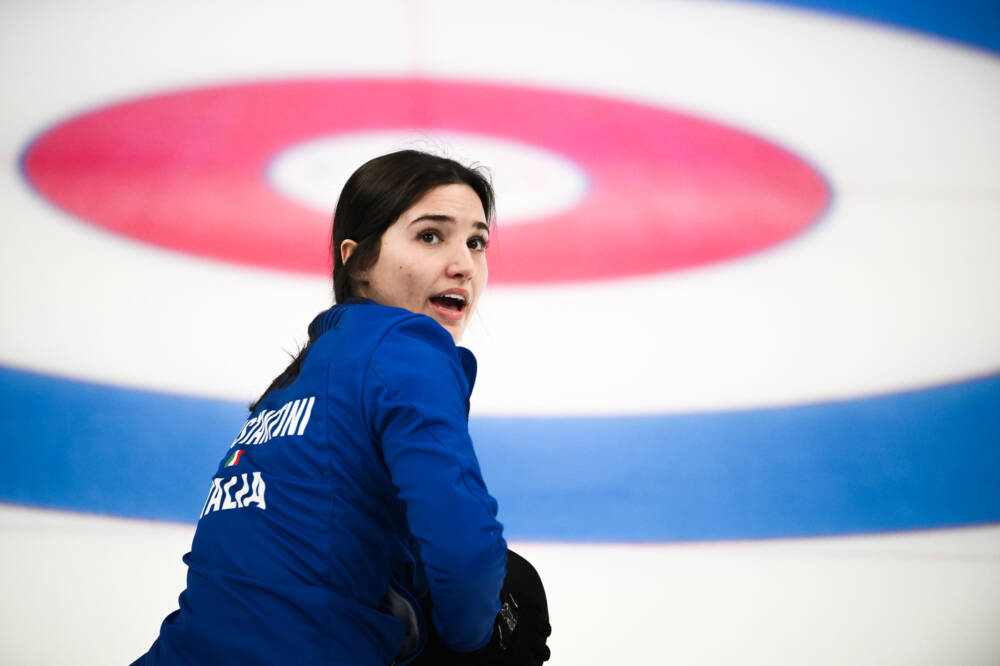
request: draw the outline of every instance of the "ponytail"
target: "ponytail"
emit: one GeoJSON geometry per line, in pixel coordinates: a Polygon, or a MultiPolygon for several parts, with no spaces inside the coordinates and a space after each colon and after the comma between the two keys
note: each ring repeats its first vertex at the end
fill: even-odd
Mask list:
{"type": "Polygon", "coordinates": [[[273,379],[271,383],[263,393],[254,401],[249,404],[249,411],[254,412],[269,393],[273,391],[284,387],[293,382],[300,372],[302,364],[313,341],[311,338],[299,351],[283,372],[273,379]]]}

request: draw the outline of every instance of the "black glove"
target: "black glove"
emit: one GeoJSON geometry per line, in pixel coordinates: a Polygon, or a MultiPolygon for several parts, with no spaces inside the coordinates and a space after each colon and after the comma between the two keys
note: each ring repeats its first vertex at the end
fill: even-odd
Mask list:
{"type": "MultiPolygon", "coordinates": [[[[539,575],[531,564],[513,551],[508,550],[507,573],[500,595],[502,606],[494,622],[494,631],[488,644],[472,653],[456,653],[445,647],[436,634],[431,621],[427,622],[430,633],[427,648],[410,664],[413,666],[539,666],[550,657],[550,651],[546,644],[546,639],[551,633],[545,592],[539,575]]],[[[427,598],[424,604],[425,616],[430,619],[430,602],[427,598]]]]}

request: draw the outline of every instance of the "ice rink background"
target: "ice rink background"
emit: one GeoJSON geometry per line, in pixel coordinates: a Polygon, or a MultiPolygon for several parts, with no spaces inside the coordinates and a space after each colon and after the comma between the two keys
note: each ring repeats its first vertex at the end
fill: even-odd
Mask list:
{"type": "Polygon", "coordinates": [[[1000,661],[1000,177],[1000,13],[992,3],[961,2],[914,9],[903,3],[592,2],[483,4],[439,2],[277,5],[219,2],[128,5],[111,2],[0,4],[3,117],[0,382],[6,472],[0,485],[2,588],[0,663],[127,663],[146,648],[184,585],[182,561],[216,461],[245,417],[245,405],[284,364],[312,315],[330,302],[315,250],[344,177],[366,157],[394,147],[424,145],[491,166],[500,198],[494,281],[467,341],[481,361],[471,423],[483,469],[512,543],[538,566],[548,586],[554,627],[552,664],[755,663],[990,664],[1000,661]],[[253,225],[263,209],[284,226],[253,225]],[[748,222],[746,207],[775,214],[748,222]],[[713,219],[720,236],[699,235],[713,219]]]}

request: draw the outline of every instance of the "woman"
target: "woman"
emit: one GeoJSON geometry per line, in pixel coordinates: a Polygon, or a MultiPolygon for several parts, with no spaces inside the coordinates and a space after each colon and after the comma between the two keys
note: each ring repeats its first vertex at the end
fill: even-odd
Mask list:
{"type": "Polygon", "coordinates": [[[497,505],[485,488],[467,430],[468,404],[476,373],[475,358],[458,344],[487,281],[486,250],[494,211],[492,186],[481,174],[450,160],[415,151],[400,151],[368,161],[347,180],[337,205],[332,240],[335,306],[312,321],[307,345],[251,408],[251,415],[219,465],[186,560],[188,586],[141,664],[311,664],[472,663],[539,664],[547,658],[548,616],[541,584],[531,566],[507,550],[496,515],[497,505]]]}

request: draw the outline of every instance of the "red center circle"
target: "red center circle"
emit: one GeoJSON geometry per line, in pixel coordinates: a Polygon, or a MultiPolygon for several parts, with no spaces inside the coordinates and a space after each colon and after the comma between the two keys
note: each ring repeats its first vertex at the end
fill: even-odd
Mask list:
{"type": "Polygon", "coordinates": [[[539,146],[571,160],[588,175],[590,189],[574,208],[505,228],[501,218],[489,254],[491,282],[522,283],[608,279],[673,270],[732,258],[769,247],[798,233],[819,217],[830,198],[822,175],[789,151],[744,132],[662,108],[582,94],[507,85],[419,79],[317,79],[230,85],[176,92],[115,104],[71,119],[42,134],[26,151],[22,162],[27,178],[41,194],[73,215],[112,231],[161,246],[222,260],[297,272],[328,274],[330,218],[284,196],[268,183],[267,168],[276,155],[295,144],[320,137],[363,131],[412,129],[475,133],[539,146]]]}

